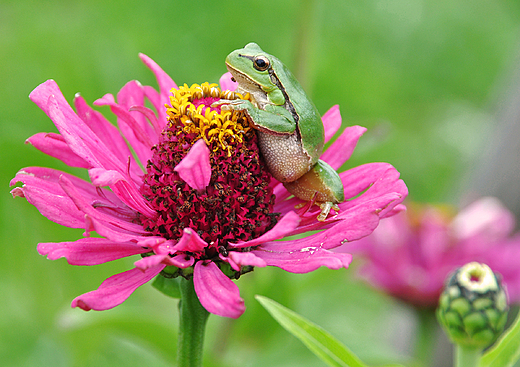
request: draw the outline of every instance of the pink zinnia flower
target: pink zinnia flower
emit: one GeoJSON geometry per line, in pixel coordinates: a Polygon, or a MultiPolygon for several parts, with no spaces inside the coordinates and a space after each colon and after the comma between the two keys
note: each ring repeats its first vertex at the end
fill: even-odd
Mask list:
{"type": "MultiPolygon", "coordinates": [[[[127,83],[115,98],[109,93],[93,104],[108,105],[117,117],[117,129],[98,112],[91,109],[79,94],[74,100],[76,112],[69,106],[55,82],[50,80],[37,87],[29,96],[53,121],[60,133],[38,133],[27,140],[33,146],[71,166],[88,169],[91,182],[51,168],[31,167],[22,169],[10,183],[22,182],[23,186],[12,189],[13,196],[24,197],[49,219],[64,226],[85,229],[85,237],[72,242],[40,243],[37,251],[52,260],[65,257],[71,265],[94,265],[133,255],[141,255],[134,268],[106,279],[98,289],[79,296],[73,300],[72,306],[88,310],[106,310],[121,304],[135,289],[159,275],[193,277],[195,290],[200,302],[209,312],[226,317],[239,317],[246,309],[233,280],[254,267],[277,266],[292,273],[306,273],[323,266],[333,269],[348,267],[352,255],[333,253],[329,249],[370,234],[382,218],[390,216],[401,210],[407,189],[394,168],[386,163],[366,164],[340,174],[345,187],[345,197],[351,199],[339,204],[340,211],[321,222],[316,220],[320,208],[306,206],[296,211],[295,206],[302,201],[291,196],[267,171],[259,154],[255,132],[239,112],[222,111],[210,105],[221,98],[245,98],[231,91],[235,87],[228,74],[221,79],[222,91],[214,84],[177,87],[171,78],[147,56],[141,55],[143,61],[157,77],[159,91],[134,81],[127,83]],[[283,237],[316,230],[323,230],[306,238],[279,242],[283,237]],[[88,237],[93,230],[101,237],[88,237]],[[145,98],[149,101],[153,109],[146,107],[145,98]]],[[[354,126],[346,128],[321,158],[337,170],[349,157],[365,128],[354,126]]],[[[323,117],[327,141],[340,129],[341,121],[338,106],[333,106],[323,117]]]]}
{"type": "Polygon", "coordinates": [[[512,235],[515,224],[514,215],[495,198],[485,197],[473,203],[454,215],[454,210],[446,206],[423,205],[408,203],[406,212],[383,221],[371,235],[353,243],[346,245],[335,251],[344,251],[362,255],[366,261],[360,268],[360,274],[372,284],[393,296],[419,307],[436,307],[441,292],[447,277],[451,272],[467,263],[474,261],[487,264],[493,271],[502,275],[511,302],[520,302],[520,234],[512,235]]]}

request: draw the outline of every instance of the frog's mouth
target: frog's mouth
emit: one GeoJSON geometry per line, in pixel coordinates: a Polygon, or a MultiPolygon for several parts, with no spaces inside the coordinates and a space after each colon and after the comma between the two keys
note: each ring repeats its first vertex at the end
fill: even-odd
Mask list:
{"type": "Polygon", "coordinates": [[[228,64],[226,63],[227,68],[232,75],[234,81],[238,83],[237,92],[243,94],[249,93],[251,97],[251,102],[257,107],[262,108],[268,101],[266,92],[262,89],[260,85],[248,76],[245,74],[237,70],[228,64]]]}
{"type": "Polygon", "coordinates": [[[240,89],[241,89],[252,94],[260,93],[265,94],[265,93],[261,88],[259,84],[249,77],[226,63],[227,70],[232,74],[234,81],[238,83],[240,89]]]}

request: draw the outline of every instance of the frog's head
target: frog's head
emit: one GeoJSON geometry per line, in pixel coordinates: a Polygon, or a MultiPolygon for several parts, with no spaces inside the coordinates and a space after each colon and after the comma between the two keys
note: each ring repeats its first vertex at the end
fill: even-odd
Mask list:
{"type": "Polygon", "coordinates": [[[261,90],[265,93],[268,94],[277,88],[275,84],[271,81],[270,72],[272,72],[273,63],[275,62],[273,56],[266,53],[255,43],[249,43],[244,48],[233,51],[226,57],[226,66],[238,83],[241,88],[251,93],[255,91],[261,90]]]}

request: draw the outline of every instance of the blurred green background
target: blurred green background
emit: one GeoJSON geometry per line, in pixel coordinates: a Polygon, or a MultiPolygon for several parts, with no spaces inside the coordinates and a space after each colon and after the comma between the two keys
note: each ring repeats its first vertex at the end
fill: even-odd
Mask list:
{"type": "MultiPolygon", "coordinates": [[[[458,202],[464,176],[475,167],[490,131],[494,128],[497,108],[507,96],[516,67],[520,41],[520,3],[516,0],[337,0],[301,1],[265,0],[260,2],[166,1],[58,1],[0,0],[0,109],[1,113],[0,148],[1,173],[5,191],[0,197],[1,208],[0,325],[0,359],[2,366],[175,366],[177,304],[147,284],[136,291],[126,302],[112,310],[100,312],[69,309],[73,297],[94,289],[108,276],[129,269],[135,259],[126,259],[94,267],[73,267],[64,260],[48,261],[35,251],[37,242],[71,241],[80,237],[82,231],[63,228],[46,220],[23,199],[12,199],[8,192],[8,182],[20,168],[33,165],[69,169],[24,143],[25,139],[40,131],[57,131],[50,120],[27,98],[31,90],[46,79],[55,79],[69,102],[78,91],[90,103],[107,93],[115,94],[129,79],[156,86],[153,76],[137,57],[139,51],[151,57],[179,83],[214,82],[225,72],[224,59],[229,52],[253,41],[279,58],[295,72],[322,114],[333,104],[340,104],[344,126],[359,124],[368,128],[346,168],[373,161],[391,162],[400,172],[414,200],[458,202]]],[[[318,366],[325,365],[276,324],[253,297],[256,293],[271,297],[329,330],[368,363],[406,362],[410,355],[416,315],[408,307],[368,288],[356,279],[354,269],[337,271],[322,269],[306,275],[288,274],[272,267],[246,275],[237,282],[248,309],[238,321],[211,316],[206,341],[205,366],[318,366]]],[[[111,118],[108,108],[98,108],[111,118]]],[[[83,176],[85,172],[68,170],[83,176]]]]}

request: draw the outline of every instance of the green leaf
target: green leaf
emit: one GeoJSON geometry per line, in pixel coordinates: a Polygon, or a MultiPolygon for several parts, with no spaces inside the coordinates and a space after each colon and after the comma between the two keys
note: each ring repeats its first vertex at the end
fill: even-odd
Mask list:
{"type": "Polygon", "coordinates": [[[496,366],[505,367],[513,366],[520,358],[520,313],[513,324],[500,338],[495,344],[482,358],[480,363],[480,367],[496,366]]]}
{"type": "Polygon", "coordinates": [[[299,315],[276,302],[268,298],[257,295],[255,297],[279,324],[305,344],[313,353],[328,365],[334,367],[368,367],[356,355],[325,330],[299,315]]]}
{"type": "Polygon", "coordinates": [[[179,285],[179,278],[167,278],[162,275],[157,276],[152,284],[154,287],[166,295],[175,298],[181,298],[181,295],[179,285]]]}

